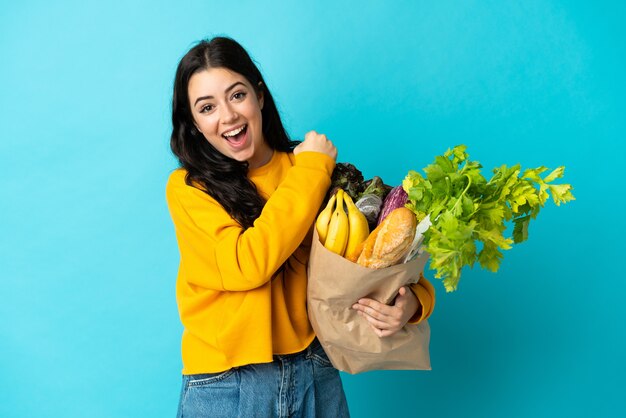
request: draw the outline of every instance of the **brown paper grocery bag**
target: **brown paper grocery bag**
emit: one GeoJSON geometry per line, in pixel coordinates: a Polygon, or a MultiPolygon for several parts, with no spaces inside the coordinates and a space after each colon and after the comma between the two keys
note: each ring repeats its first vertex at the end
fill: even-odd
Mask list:
{"type": "Polygon", "coordinates": [[[371,328],[368,322],[350,307],[361,297],[368,297],[387,304],[393,301],[399,288],[404,285],[417,282],[428,258],[426,252],[410,262],[381,269],[372,269],[358,265],[328,250],[321,244],[315,230],[313,238],[308,270],[308,312],[310,321],[320,342],[332,363],[337,369],[353,374],[371,370],[400,369],[431,370],[429,351],[430,329],[426,320],[416,324],[408,324],[401,330],[389,337],[378,337],[371,328]]]}

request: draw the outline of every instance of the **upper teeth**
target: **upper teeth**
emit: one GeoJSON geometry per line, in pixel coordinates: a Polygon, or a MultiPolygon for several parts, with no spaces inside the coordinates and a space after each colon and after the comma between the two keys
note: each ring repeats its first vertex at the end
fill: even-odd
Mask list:
{"type": "Polygon", "coordinates": [[[245,125],[244,125],[240,127],[231,131],[227,132],[226,132],[222,135],[226,136],[231,137],[229,136],[234,136],[240,133],[245,127],[245,125]]]}

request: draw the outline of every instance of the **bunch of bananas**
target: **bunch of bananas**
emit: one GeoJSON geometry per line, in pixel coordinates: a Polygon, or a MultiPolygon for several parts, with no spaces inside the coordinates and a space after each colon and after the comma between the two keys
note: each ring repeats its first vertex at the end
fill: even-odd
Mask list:
{"type": "Polygon", "coordinates": [[[329,200],[327,205],[318,216],[316,223],[316,227],[320,241],[327,249],[349,259],[355,250],[369,235],[369,228],[367,220],[364,214],[357,208],[349,194],[345,193],[341,188],[329,200]]]}

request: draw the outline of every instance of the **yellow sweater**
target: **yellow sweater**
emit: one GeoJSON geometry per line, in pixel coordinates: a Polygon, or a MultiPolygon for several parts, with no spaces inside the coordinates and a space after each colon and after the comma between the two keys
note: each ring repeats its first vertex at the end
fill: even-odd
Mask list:
{"type": "MultiPolygon", "coordinates": [[[[312,342],[315,336],[306,315],[306,268],[309,254],[312,228],[316,215],[330,184],[330,177],[335,164],[331,158],[321,153],[305,152],[296,155],[275,151],[269,164],[249,171],[249,176],[266,202],[261,214],[252,227],[245,230],[212,198],[202,191],[185,183],[186,170],[179,169],[172,172],[166,186],[167,203],[174,223],[180,254],[180,263],[176,288],[178,308],[184,329],[182,340],[183,374],[218,372],[246,364],[271,362],[273,354],[287,354],[302,351],[312,342]]],[[[425,287],[417,285],[412,288],[422,303],[422,310],[414,322],[429,317],[434,302],[432,285],[421,279],[425,287]]]]}

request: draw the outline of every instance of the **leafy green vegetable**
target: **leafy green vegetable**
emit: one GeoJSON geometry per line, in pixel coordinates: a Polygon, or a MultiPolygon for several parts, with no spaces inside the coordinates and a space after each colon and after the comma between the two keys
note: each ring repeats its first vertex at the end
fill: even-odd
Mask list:
{"type": "Polygon", "coordinates": [[[424,169],[425,177],[414,171],[410,171],[401,183],[409,198],[408,208],[412,210],[420,221],[429,214],[432,224],[424,235],[424,246],[430,257],[430,267],[436,271],[435,278],[442,278],[447,292],[456,290],[464,266],[473,266],[476,261],[485,269],[496,272],[503,257],[501,250],[508,250],[514,244],[527,240],[530,220],[535,218],[550,196],[557,206],[575,199],[571,192],[572,188],[570,184],[550,184],[564,175],[564,167],[558,167],[542,178],[541,175],[549,170],[544,166],[522,171],[519,164],[511,167],[503,165],[493,170],[493,176],[488,180],[481,174],[482,165],[478,162],[469,160],[465,145],[459,145],[440,156],[435,157],[435,161],[424,169]],[[505,238],[504,233],[507,221],[513,221],[513,238],[505,238]]]}
{"type": "Polygon", "coordinates": [[[331,178],[331,184],[330,189],[331,191],[328,197],[332,196],[339,187],[349,194],[352,199],[356,201],[364,188],[364,178],[361,171],[355,166],[349,163],[337,163],[333,171],[331,178]]]}
{"type": "Polygon", "coordinates": [[[385,184],[380,176],[374,176],[373,178],[363,183],[364,190],[358,195],[358,199],[359,199],[366,195],[375,195],[384,200],[388,193],[391,191],[392,187],[385,184]]]}

